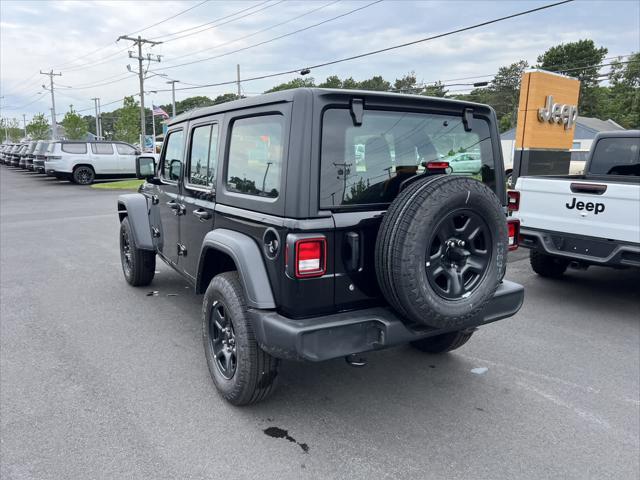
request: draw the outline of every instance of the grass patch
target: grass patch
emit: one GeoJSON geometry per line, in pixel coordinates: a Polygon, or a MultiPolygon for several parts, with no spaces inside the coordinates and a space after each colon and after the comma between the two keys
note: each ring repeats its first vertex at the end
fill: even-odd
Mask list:
{"type": "Polygon", "coordinates": [[[128,180],[109,182],[99,183],[92,184],[92,188],[100,189],[117,190],[137,190],[140,185],[144,183],[144,180],[134,179],[128,180]]]}

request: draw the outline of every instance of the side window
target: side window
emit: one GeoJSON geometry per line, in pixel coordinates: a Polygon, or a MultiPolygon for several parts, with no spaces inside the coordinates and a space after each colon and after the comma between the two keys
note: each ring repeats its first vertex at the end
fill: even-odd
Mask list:
{"type": "Polygon", "coordinates": [[[218,124],[200,126],[193,129],[192,135],[190,155],[190,163],[188,177],[188,183],[194,185],[210,187],[214,185],[216,172],[217,160],[218,130],[218,124]]]}
{"type": "Polygon", "coordinates": [[[134,147],[130,146],[131,145],[116,143],[116,147],[118,154],[123,155],[134,155],[135,151],[134,147]]]}
{"type": "Polygon", "coordinates": [[[114,153],[113,146],[111,143],[92,143],[91,146],[92,152],[95,154],[106,154],[111,155],[114,153]]]}
{"type": "Polygon", "coordinates": [[[280,114],[240,119],[233,122],[229,150],[226,184],[229,190],[250,195],[274,198],[279,196],[281,171],[283,156],[283,118],[280,114]]]}
{"type": "Polygon", "coordinates": [[[87,143],[62,143],[62,148],[61,146],[62,151],[66,153],[77,154],[87,154],[87,143]]]}
{"type": "Polygon", "coordinates": [[[167,180],[174,181],[178,181],[180,178],[176,178],[175,174],[171,172],[171,165],[176,162],[183,163],[183,145],[184,135],[183,130],[179,130],[170,133],[167,139],[164,153],[164,157],[162,161],[162,177],[167,180]]]}

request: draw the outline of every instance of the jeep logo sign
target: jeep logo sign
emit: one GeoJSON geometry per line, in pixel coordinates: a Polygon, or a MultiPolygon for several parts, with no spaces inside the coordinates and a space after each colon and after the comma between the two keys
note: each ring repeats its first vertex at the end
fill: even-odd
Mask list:
{"type": "Polygon", "coordinates": [[[553,102],[553,97],[550,95],[546,97],[546,105],[538,110],[538,117],[539,121],[544,122],[556,123],[558,124],[563,123],[566,130],[571,129],[573,125],[574,125],[578,115],[578,111],[577,106],[573,105],[561,104],[553,102]]]}

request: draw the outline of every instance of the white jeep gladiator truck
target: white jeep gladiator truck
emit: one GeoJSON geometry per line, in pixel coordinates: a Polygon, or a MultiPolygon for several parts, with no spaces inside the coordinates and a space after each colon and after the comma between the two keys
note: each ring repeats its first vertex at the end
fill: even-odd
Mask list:
{"type": "Polygon", "coordinates": [[[619,268],[640,267],[640,129],[617,132],[600,132],[594,140],[583,175],[521,177],[517,181],[514,191],[509,193],[510,208],[514,217],[520,220],[520,246],[530,248],[530,259],[533,270],[541,276],[556,278],[561,277],[569,266],[584,269],[591,265],[609,266],[619,268]]]}

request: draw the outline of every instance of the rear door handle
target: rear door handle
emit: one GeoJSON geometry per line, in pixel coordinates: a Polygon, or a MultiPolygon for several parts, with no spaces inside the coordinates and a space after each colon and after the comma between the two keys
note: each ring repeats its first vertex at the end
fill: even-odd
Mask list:
{"type": "Polygon", "coordinates": [[[169,201],[165,204],[168,206],[173,210],[177,210],[179,208],[179,204],[174,200],[170,200],[172,201],[169,201]]]}
{"type": "Polygon", "coordinates": [[[208,220],[212,218],[211,212],[201,209],[196,209],[198,210],[193,210],[193,212],[192,213],[202,221],[208,220]]]}

